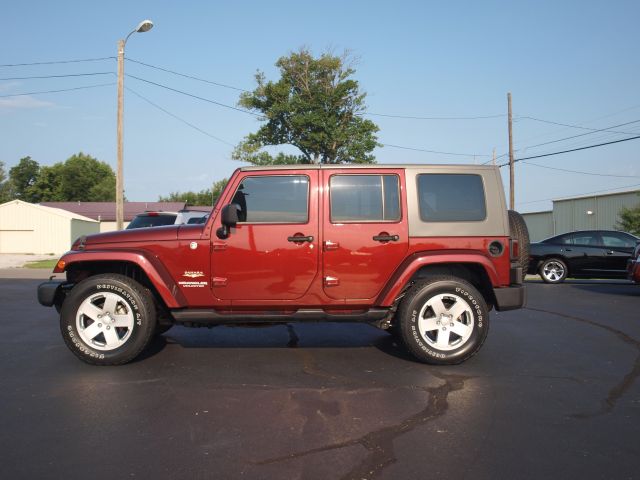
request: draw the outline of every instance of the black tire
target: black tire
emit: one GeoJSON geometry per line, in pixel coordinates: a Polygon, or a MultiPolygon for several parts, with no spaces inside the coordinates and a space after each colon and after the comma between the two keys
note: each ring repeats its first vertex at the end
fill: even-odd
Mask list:
{"type": "Polygon", "coordinates": [[[539,271],[540,276],[545,283],[556,284],[563,282],[566,278],[569,272],[566,263],[560,258],[553,257],[545,259],[540,266],[539,271]]]}
{"type": "Polygon", "coordinates": [[[424,363],[440,365],[450,365],[462,363],[477,353],[486,339],[489,327],[488,309],[484,299],[477,289],[465,280],[449,275],[435,275],[420,280],[409,290],[402,302],[396,316],[399,338],[412,356],[424,363]],[[460,307],[468,307],[466,312],[452,319],[447,319],[446,312],[451,311],[460,300],[460,307]],[[448,326],[442,323],[434,330],[421,332],[419,327],[424,327],[429,320],[441,322],[445,318],[444,322],[451,322],[448,326]],[[461,319],[462,324],[470,327],[471,331],[466,340],[455,332],[459,327],[456,322],[461,319]],[[435,345],[443,329],[443,336],[448,328],[452,328],[447,337],[447,348],[441,348],[435,345]],[[439,301],[446,307],[445,317],[439,317],[430,304],[439,301]],[[442,300],[447,300],[449,306],[442,300]],[[422,320],[419,319],[422,312],[422,320]],[[456,326],[451,327],[455,322],[456,326]]]}
{"type": "Polygon", "coordinates": [[[522,215],[517,212],[512,210],[508,210],[508,214],[511,238],[518,240],[519,249],[518,262],[522,269],[522,282],[528,271],[530,254],[530,240],[527,226],[522,215]]]}
{"type": "Polygon", "coordinates": [[[156,327],[156,312],[153,300],[146,289],[131,278],[116,274],[102,274],[87,278],[75,286],[68,294],[62,306],[60,321],[61,332],[67,346],[76,356],[85,362],[94,365],[120,365],[131,361],[143,351],[152,337],[156,327]],[[94,331],[101,326],[100,332],[95,336],[86,332],[95,323],[94,331]],[[124,318],[128,326],[122,327],[116,323],[118,317],[124,318]],[[115,303],[113,308],[107,307],[106,303],[108,298],[115,303]],[[93,309],[91,314],[78,313],[87,309],[93,309]],[[109,346],[107,338],[113,340],[113,346],[109,346]],[[107,325],[113,323],[113,330],[107,325]],[[86,337],[94,337],[89,342],[86,337]]]}

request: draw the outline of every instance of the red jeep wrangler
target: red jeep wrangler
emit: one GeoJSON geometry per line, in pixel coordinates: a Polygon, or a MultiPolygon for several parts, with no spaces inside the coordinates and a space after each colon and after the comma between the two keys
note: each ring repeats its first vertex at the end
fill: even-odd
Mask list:
{"type": "Polygon", "coordinates": [[[79,238],[57,264],[54,273],[67,273],[64,281],[51,280],[38,286],[39,303],[59,309],[62,335],[69,349],[85,362],[100,365],[124,364],[140,354],[152,338],[176,324],[190,326],[265,324],[311,321],[366,322],[395,334],[417,360],[434,364],[457,364],[476,354],[487,336],[491,308],[503,311],[522,307],[525,299],[523,277],[528,259],[528,233],[520,215],[506,209],[501,177],[496,167],[463,165],[355,165],[243,167],[235,171],[209,219],[202,225],[176,225],[98,234],[79,238]]]}

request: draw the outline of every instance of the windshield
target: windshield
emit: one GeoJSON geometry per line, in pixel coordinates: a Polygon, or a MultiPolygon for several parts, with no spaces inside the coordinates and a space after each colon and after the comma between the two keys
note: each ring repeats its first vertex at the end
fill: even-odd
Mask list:
{"type": "Polygon", "coordinates": [[[156,214],[152,215],[146,214],[142,214],[135,217],[125,229],[132,229],[141,228],[162,226],[169,225],[174,225],[177,215],[173,214],[156,214]]]}

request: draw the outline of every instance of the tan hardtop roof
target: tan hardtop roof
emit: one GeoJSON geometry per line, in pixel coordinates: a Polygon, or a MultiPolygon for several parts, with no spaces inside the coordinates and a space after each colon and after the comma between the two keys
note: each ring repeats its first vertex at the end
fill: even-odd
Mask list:
{"type": "Polygon", "coordinates": [[[483,169],[492,170],[498,168],[497,166],[489,165],[461,164],[291,164],[289,165],[251,166],[241,167],[240,171],[289,170],[307,170],[330,169],[382,169],[386,168],[403,169],[423,169],[421,168],[440,169],[450,171],[461,171],[473,169],[474,170],[483,169]]]}

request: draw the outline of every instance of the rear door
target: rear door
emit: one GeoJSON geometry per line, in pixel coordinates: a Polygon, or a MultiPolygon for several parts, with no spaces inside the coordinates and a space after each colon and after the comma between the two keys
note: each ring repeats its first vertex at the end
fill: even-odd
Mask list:
{"type": "Polygon", "coordinates": [[[323,283],[325,292],[330,298],[350,300],[374,298],[404,258],[408,248],[408,233],[406,207],[404,200],[405,182],[403,169],[344,169],[340,170],[322,170],[322,183],[325,190],[323,210],[323,283]]]}
{"type": "Polygon", "coordinates": [[[568,252],[570,248],[573,254],[569,259],[570,264],[569,267],[570,273],[581,275],[596,275],[604,269],[604,251],[598,233],[594,231],[586,231],[582,232],[576,232],[572,234],[572,246],[567,248],[568,252]]]}

